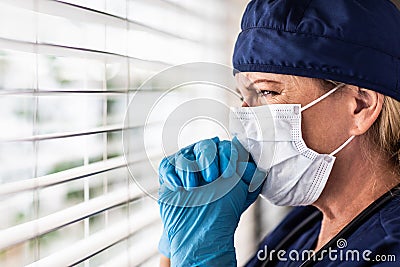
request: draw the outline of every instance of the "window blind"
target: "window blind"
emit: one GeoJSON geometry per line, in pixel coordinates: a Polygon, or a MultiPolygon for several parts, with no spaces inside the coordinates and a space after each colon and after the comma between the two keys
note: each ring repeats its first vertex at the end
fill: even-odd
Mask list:
{"type": "MultiPolygon", "coordinates": [[[[124,126],[124,114],[131,98],[136,93],[150,95],[164,89],[159,87],[137,90],[147,78],[168,67],[186,62],[209,61],[229,64],[233,40],[243,4],[211,0],[199,1],[145,0],[0,0],[0,139],[0,266],[155,266],[158,256],[157,245],[161,230],[157,203],[130,178],[128,163],[142,182],[151,179],[143,162],[148,159],[132,156],[127,163],[123,154],[122,132],[134,135],[144,127],[140,125],[124,126]],[[229,7],[235,13],[224,12],[229,7]]],[[[155,163],[164,156],[156,153],[148,155],[155,163]]],[[[157,191],[157,187],[147,187],[151,194],[157,191]]],[[[153,127],[160,127],[156,120],[153,127]]]]}

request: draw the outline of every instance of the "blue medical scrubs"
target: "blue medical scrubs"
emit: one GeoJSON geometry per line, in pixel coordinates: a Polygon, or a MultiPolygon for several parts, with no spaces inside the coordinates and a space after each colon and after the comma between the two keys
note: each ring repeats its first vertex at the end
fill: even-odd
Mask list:
{"type": "MultiPolygon", "coordinates": [[[[400,266],[400,196],[395,196],[375,212],[345,239],[337,240],[337,247],[330,251],[326,250],[323,259],[317,259],[314,266],[400,266]]],[[[298,267],[303,263],[303,259],[308,259],[308,252],[316,246],[318,235],[320,231],[322,215],[318,214],[315,220],[305,226],[298,235],[293,238],[283,247],[283,251],[279,255],[280,261],[277,257],[277,252],[270,254],[273,249],[296,227],[313,214],[318,213],[317,209],[311,206],[294,208],[274,231],[269,234],[261,243],[255,255],[245,266],[262,266],[261,262],[258,258],[264,259],[268,256],[276,260],[266,266],[292,266],[298,267]]]]}

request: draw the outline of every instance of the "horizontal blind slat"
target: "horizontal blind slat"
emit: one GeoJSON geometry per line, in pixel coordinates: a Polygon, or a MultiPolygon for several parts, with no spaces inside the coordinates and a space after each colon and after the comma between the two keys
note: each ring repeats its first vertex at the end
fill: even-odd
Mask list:
{"type": "Polygon", "coordinates": [[[48,267],[69,266],[76,264],[89,257],[94,255],[115,244],[127,238],[131,235],[149,225],[159,220],[159,216],[157,212],[153,210],[145,210],[138,213],[134,220],[126,220],[123,222],[108,228],[90,236],[90,237],[80,241],[71,246],[61,250],[29,265],[26,267],[33,267],[44,266],[48,267]]]}
{"type": "Polygon", "coordinates": [[[0,185],[0,196],[26,191],[32,190],[62,183],[85,177],[126,166],[126,163],[123,157],[117,157],[111,159],[83,166],[70,169],[64,171],[35,178],[22,180],[20,181],[8,183],[0,185]]]}
{"type": "Polygon", "coordinates": [[[183,36],[178,35],[174,33],[158,29],[148,25],[132,20],[94,9],[57,0],[38,0],[42,3],[39,7],[39,12],[42,12],[53,15],[58,15],[63,17],[67,17],[73,19],[77,19],[80,21],[94,22],[100,24],[105,24],[119,28],[126,29],[128,23],[130,29],[134,29],[146,31],[151,32],[169,37],[186,40],[194,42],[201,42],[201,40],[192,40],[183,36]],[[67,13],[63,12],[67,10],[67,13]],[[57,6],[50,6],[55,5],[57,6]]]}
{"type": "Polygon", "coordinates": [[[31,221],[0,231],[0,250],[17,244],[52,231],[88,217],[103,211],[146,196],[146,193],[135,187],[135,188],[129,191],[124,188],[114,192],[101,196],[49,215],[36,220],[31,221]]]}
{"type": "Polygon", "coordinates": [[[107,62],[121,62],[121,60],[125,63],[127,59],[132,63],[136,63],[145,68],[157,67],[162,68],[170,67],[173,65],[171,63],[154,60],[150,60],[142,59],[121,54],[115,53],[99,50],[76,47],[59,45],[55,44],[41,43],[37,43],[17,40],[0,37],[0,47],[4,49],[46,55],[62,56],[73,57],[79,57],[83,58],[99,60],[107,62]]]}
{"type": "Polygon", "coordinates": [[[65,132],[46,134],[37,135],[17,138],[13,139],[9,139],[1,140],[0,138],[0,142],[19,142],[36,141],[40,141],[52,139],[56,139],[74,137],[88,135],[96,134],[113,132],[127,130],[136,128],[140,127],[124,127],[121,125],[107,125],[105,126],[98,127],[90,130],[79,131],[65,132]]]}
{"type": "MultiPolygon", "coordinates": [[[[64,171],[35,178],[22,180],[20,181],[8,183],[0,185],[0,196],[4,196],[7,195],[46,187],[59,184],[105,172],[124,167],[128,166],[124,157],[116,157],[111,159],[82,166],[69,169],[64,171]]],[[[147,158],[136,157],[129,160],[129,164],[135,163],[147,159],[147,158]]],[[[150,158],[159,156],[157,155],[151,155],[150,158]]]]}
{"type": "Polygon", "coordinates": [[[88,96],[111,95],[124,95],[138,92],[142,93],[151,92],[165,92],[166,90],[155,88],[148,88],[140,90],[139,88],[133,89],[133,88],[125,90],[95,90],[97,89],[89,90],[82,90],[78,89],[74,90],[68,89],[59,90],[45,89],[39,87],[39,90],[31,89],[21,89],[17,88],[11,89],[6,89],[0,88],[0,96],[28,96],[26,95],[33,96],[55,96],[53,95],[59,96],[82,95],[88,96]]]}
{"type": "MultiPolygon", "coordinates": [[[[40,141],[52,139],[57,139],[75,137],[89,135],[97,134],[114,132],[118,132],[136,129],[145,127],[141,125],[126,127],[119,125],[104,125],[106,126],[97,127],[89,130],[79,131],[64,132],[38,135],[23,137],[12,139],[0,139],[0,143],[3,142],[23,142],[40,141]]],[[[158,124],[162,122],[151,122],[145,126],[153,126],[158,124]]]]}
{"type": "Polygon", "coordinates": [[[202,43],[202,40],[194,40],[177,34],[152,27],[143,23],[105,12],[78,5],[57,0],[36,0],[37,4],[37,8],[26,0],[3,0],[4,3],[7,3],[15,6],[16,5],[23,8],[54,16],[57,16],[77,21],[112,26],[117,28],[126,29],[128,24],[131,30],[135,29],[136,30],[145,31],[156,34],[172,38],[181,39],[198,43],[202,43]]]}
{"type": "Polygon", "coordinates": [[[160,223],[152,227],[144,232],[140,232],[141,236],[147,236],[146,242],[140,243],[135,242],[130,245],[128,249],[115,257],[110,259],[101,266],[103,267],[112,267],[119,266],[117,267],[132,266],[138,266],[146,261],[153,256],[157,255],[159,253],[157,249],[159,238],[160,233],[161,235],[162,224],[160,223]],[[153,229],[157,226],[158,229],[153,229]]]}

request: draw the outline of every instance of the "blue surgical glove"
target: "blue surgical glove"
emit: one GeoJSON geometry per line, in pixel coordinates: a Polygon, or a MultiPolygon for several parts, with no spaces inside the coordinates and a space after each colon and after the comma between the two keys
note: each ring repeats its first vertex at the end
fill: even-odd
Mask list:
{"type": "Polygon", "coordinates": [[[170,257],[172,266],[236,266],[236,258],[234,244],[234,234],[241,215],[256,199],[261,189],[266,174],[259,171],[251,160],[248,154],[236,139],[230,141],[220,141],[217,137],[196,143],[181,150],[177,153],[164,159],[161,163],[159,168],[160,180],[159,201],[161,217],[164,225],[164,234],[158,247],[163,254],[170,257]],[[259,185],[253,190],[249,190],[250,183],[259,185]]]}

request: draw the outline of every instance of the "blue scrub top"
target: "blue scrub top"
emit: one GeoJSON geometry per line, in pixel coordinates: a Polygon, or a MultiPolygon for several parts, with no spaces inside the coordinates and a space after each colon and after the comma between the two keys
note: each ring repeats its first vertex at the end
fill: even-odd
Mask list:
{"type": "MultiPolygon", "coordinates": [[[[319,259],[314,266],[324,267],[327,266],[400,266],[400,196],[395,196],[380,209],[374,213],[348,237],[337,242],[337,248],[325,252],[323,259],[319,259]]],[[[322,216],[319,216],[317,219],[303,228],[299,236],[288,242],[279,255],[280,259],[268,264],[267,266],[300,266],[308,256],[311,250],[315,247],[320,230],[322,216]]],[[[294,208],[278,226],[275,230],[268,235],[261,243],[256,253],[253,257],[246,265],[247,267],[262,266],[261,262],[258,258],[270,257],[271,253],[277,259],[277,251],[271,252],[290,232],[309,216],[318,210],[311,206],[294,208]]]]}

